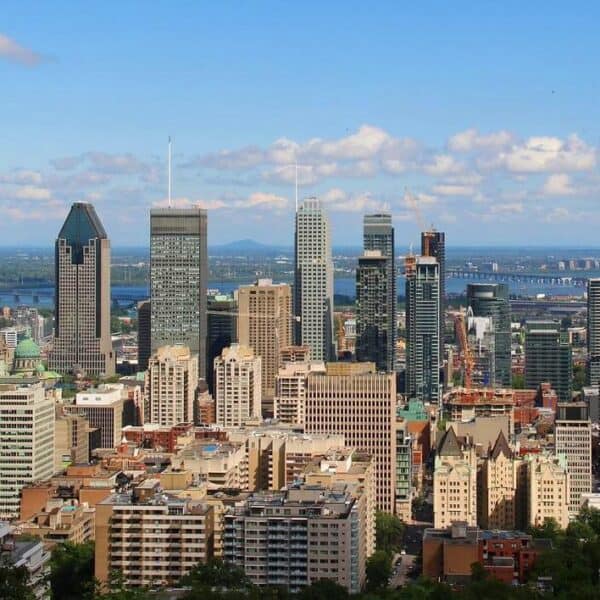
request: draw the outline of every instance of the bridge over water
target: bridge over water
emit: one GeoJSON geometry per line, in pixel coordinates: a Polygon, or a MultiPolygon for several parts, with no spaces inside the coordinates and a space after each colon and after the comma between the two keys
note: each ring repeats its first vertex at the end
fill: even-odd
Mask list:
{"type": "Polygon", "coordinates": [[[561,286],[584,287],[587,285],[588,278],[579,276],[550,274],[532,273],[498,272],[485,272],[456,269],[447,269],[446,274],[446,278],[453,278],[477,280],[481,281],[504,282],[527,283],[542,286],[561,286]]]}

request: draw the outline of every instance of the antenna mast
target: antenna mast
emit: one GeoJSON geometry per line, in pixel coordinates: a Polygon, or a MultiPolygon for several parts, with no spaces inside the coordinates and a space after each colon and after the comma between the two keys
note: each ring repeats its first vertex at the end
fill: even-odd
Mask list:
{"type": "Polygon", "coordinates": [[[170,209],[172,207],[171,190],[172,185],[171,180],[172,180],[171,173],[171,161],[172,145],[171,138],[169,135],[168,142],[168,205],[170,209]]]}

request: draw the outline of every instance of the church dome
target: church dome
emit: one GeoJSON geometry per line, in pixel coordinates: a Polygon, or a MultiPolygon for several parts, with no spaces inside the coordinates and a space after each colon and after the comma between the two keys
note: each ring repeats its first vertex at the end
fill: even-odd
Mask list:
{"type": "Polygon", "coordinates": [[[30,338],[26,338],[17,344],[14,353],[14,359],[39,359],[41,354],[39,346],[30,338]]]}

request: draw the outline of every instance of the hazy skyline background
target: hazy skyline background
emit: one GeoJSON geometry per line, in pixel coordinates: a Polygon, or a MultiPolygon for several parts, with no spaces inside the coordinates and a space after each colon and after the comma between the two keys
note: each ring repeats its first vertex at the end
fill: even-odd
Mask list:
{"type": "Polygon", "coordinates": [[[2,83],[2,144],[0,148],[0,244],[52,244],[71,201],[93,201],[114,245],[146,245],[149,207],[166,203],[166,147],[169,134],[174,142],[173,194],[177,205],[199,204],[209,209],[209,244],[214,245],[248,237],[263,243],[292,245],[295,161],[299,164],[300,196],[317,195],[330,210],[334,245],[360,245],[362,213],[383,210],[393,213],[399,246],[418,242],[417,204],[424,223],[447,231],[448,245],[495,244],[597,245],[600,124],[598,93],[598,6],[590,3],[454,3],[432,2],[400,7],[397,3],[233,3],[95,3],[6,1],[0,30],[0,79],[2,83]],[[405,186],[414,198],[407,202],[405,186]]]}

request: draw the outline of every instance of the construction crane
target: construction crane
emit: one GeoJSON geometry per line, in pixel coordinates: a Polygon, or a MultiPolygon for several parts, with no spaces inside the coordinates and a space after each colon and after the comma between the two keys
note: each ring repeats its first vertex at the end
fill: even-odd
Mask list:
{"type": "Polygon", "coordinates": [[[465,315],[459,312],[454,315],[454,320],[456,337],[458,341],[459,350],[463,365],[464,371],[464,387],[471,388],[472,384],[472,375],[474,364],[473,357],[468,343],[467,330],[465,315]]]}
{"type": "Polygon", "coordinates": [[[405,187],[404,192],[404,199],[405,205],[413,211],[416,220],[419,227],[421,231],[425,231],[426,227],[420,208],[419,204],[419,200],[411,193],[407,187],[405,187]]]}

